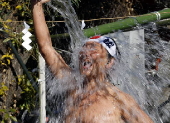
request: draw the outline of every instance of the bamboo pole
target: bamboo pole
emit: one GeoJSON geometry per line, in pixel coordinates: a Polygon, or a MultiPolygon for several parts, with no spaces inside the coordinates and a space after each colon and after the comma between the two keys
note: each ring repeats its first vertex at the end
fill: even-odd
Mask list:
{"type": "Polygon", "coordinates": [[[122,30],[126,29],[131,28],[138,25],[139,24],[145,24],[151,22],[158,21],[164,19],[170,18],[170,9],[166,9],[156,12],[151,13],[142,15],[136,17],[132,17],[125,19],[115,22],[101,25],[93,28],[91,28],[84,30],[84,35],[88,37],[93,36],[99,34],[101,35],[106,34],[112,32],[114,32],[118,30],[122,30]]]}
{"type": "MultiPolygon", "coordinates": [[[[164,22],[160,23],[159,22],[159,20],[167,19],[170,18],[170,10],[169,8],[156,12],[149,13],[147,14],[141,15],[134,17],[129,17],[125,19],[124,19],[114,22],[101,25],[87,29],[84,29],[83,31],[85,36],[90,37],[96,35],[101,35],[113,32],[120,30],[123,30],[131,28],[136,26],[140,24],[140,25],[149,23],[150,22],[158,22],[158,24],[161,24],[164,22]]],[[[69,37],[69,35],[68,33],[65,33],[61,34],[51,35],[51,38],[64,38],[69,37]]],[[[166,22],[170,22],[169,21],[165,21],[164,25],[166,22]]]]}
{"type": "Polygon", "coordinates": [[[170,25],[170,18],[168,19],[166,19],[156,22],[156,25],[161,26],[166,25],[170,25]]]}

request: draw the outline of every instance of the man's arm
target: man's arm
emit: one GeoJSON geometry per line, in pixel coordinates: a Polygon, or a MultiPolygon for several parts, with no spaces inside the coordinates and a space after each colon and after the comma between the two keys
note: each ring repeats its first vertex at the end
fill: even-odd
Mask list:
{"type": "Polygon", "coordinates": [[[61,56],[61,55],[56,52],[52,45],[50,34],[45,20],[43,9],[42,7],[43,3],[50,1],[51,0],[31,0],[32,8],[33,17],[35,32],[39,48],[40,53],[41,53],[45,60],[47,64],[51,69],[52,73],[56,75],[56,76],[61,78],[63,74],[63,71],[70,71],[70,69],[68,65],[65,62],[61,56]]]}

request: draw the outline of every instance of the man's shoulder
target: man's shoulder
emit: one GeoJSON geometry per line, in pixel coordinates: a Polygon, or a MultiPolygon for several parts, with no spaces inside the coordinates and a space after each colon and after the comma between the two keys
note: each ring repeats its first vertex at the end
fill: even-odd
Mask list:
{"type": "MultiPolygon", "coordinates": [[[[115,96],[116,94],[116,99],[118,100],[122,100],[124,103],[128,103],[127,102],[132,104],[136,104],[136,102],[134,98],[129,94],[124,92],[117,87],[115,86],[112,87],[107,90],[111,90],[109,91],[112,92],[115,96]]],[[[114,97],[114,96],[113,95],[113,97],[114,97]]]]}

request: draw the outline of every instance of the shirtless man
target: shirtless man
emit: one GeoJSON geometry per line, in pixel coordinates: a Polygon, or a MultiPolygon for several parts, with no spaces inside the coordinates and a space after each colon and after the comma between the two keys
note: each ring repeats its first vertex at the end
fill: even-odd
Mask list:
{"type": "MultiPolygon", "coordinates": [[[[133,98],[129,95],[121,91],[116,87],[110,83],[107,77],[107,72],[115,62],[114,56],[116,55],[116,46],[113,40],[110,38],[102,36],[96,36],[88,40],[87,40],[79,54],[79,60],[80,74],[84,76],[83,85],[83,89],[86,90],[81,93],[77,92],[76,88],[73,90],[71,90],[68,96],[72,98],[72,102],[68,102],[67,112],[66,113],[64,118],[63,116],[62,122],[67,123],[154,123],[149,117],[139,106],[133,98]],[[113,57],[108,57],[109,54],[113,57]]],[[[72,69],[66,64],[61,55],[56,52],[52,45],[50,36],[48,28],[46,24],[42,7],[44,3],[50,0],[31,0],[32,4],[33,17],[36,36],[39,48],[39,49],[47,64],[50,68],[52,73],[56,76],[56,78],[62,79],[64,76],[68,76],[72,74],[72,69]]]]}

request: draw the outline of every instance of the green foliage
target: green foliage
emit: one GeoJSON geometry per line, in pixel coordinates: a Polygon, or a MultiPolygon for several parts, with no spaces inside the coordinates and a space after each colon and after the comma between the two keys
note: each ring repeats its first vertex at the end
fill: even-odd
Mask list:
{"type": "Polygon", "coordinates": [[[7,67],[11,64],[11,60],[13,59],[13,55],[8,53],[4,55],[2,55],[2,57],[0,59],[0,69],[2,66],[7,67]]]}
{"type": "MultiPolygon", "coordinates": [[[[4,43],[4,44],[8,42],[9,41],[13,42],[12,43],[19,52],[23,53],[24,49],[21,44],[23,42],[22,39],[23,34],[22,31],[24,29],[24,25],[23,22],[14,22],[17,21],[25,21],[29,24],[31,28],[29,31],[33,34],[34,34],[33,25],[33,23],[31,11],[30,0],[0,0],[0,32],[3,32],[4,36],[2,39],[3,41],[0,42],[0,44],[4,43]]],[[[17,80],[18,84],[22,90],[22,91],[19,95],[18,93],[16,94],[21,96],[21,99],[17,101],[16,109],[20,111],[21,110],[26,110],[24,109],[30,110],[35,107],[36,103],[36,96],[37,92],[34,89],[30,82],[27,78],[26,75],[19,75],[21,76],[17,76],[17,80]]],[[[0,123],[7,123],[10,121],[17,121],[16,117],[14,115],[16,112],[16,110],[11,108],[7,107],[7,109],[0,109],[0,123]]],[[[14,59],[10,48],[5,50],[7,51],[1,56],[0,57],[0,66],[1,70],[4,69],[8,69],[12,64],[12,60],[14,59]]],[[[61,18],[59,14],[57,12],[50,8],[46,5],[44,5],[45,15],[47,19],[48,20],[52,20],[57,18],[61,18]]],[[[1,82],[0,85],[0,96],[6,96],[6,92],[9,90],[9,86],[8,88],[4,83],[6,82],[1,82]]],[[[34,45],[33,50],[29,51],[31,55],[32,53],[32,58],[37,58],[37,45],[33,44],[34,45]]],[[[80,0],[71,0],[73,4],[77,6],[78,7],[80,0]]],[[[53,23],[48,23],[48,26],[51,27],[53,26],[53,23]]],[[[35,79],[39,78],[35,74],[34,79],[35,79]]]]}
{"type": "Polygon", "coordinates": [[[0,114],[3,114],[0,116],[2,119],[2,121],[0,123],[9,123],[11,121],[17,121],[17,118],[14,116],[11,115],[16,113],[16,109],[11,109],[13,108],[10,109],[0,109],[0,114]]]}
{"type": "Polygon", "coordinates": [[[1,16],[0,17],[0,27],[2,28],[1,31],[2,31],[8,35],[8,37],[5,37],[4,43],[10,41],[8,40],[12,41],[12,43],[18,47],[22,46],[21,45],[22,40],[21,38],[23,34],[22,35],[21,29],[23,29],[23,24],[18,23],[14,23],[12,22],[18,19],[19,20],[24,20],[28,22],[26,23],[32,23],[31,15],[30,2],[29,0],[19,0],[15,1],[11,0],[1,0],[0,3],[0,15],[3,15],[1,16]]]}
{"type": "Polygon", "coordinates": [[[5,19],[5,21],[7,17],[8,19],[7,15],[11,15],[12,13],[13,17],[18,17],[18,19],[27,20],[31,18],[31,13],[30,4],[30,0],[19,0],[15,1],[11,0],[1,0],[0,5],[0,13],[2,16],[0,17],[1,19],[5,19]]]}
{"type": "Polygon", "coordinates": [[[1,96],[5,95],[7,90],[9,90],[7,86],[6,86],[4,82],[1,82],[0,85],[0,96],[1,96]]]}
{"type": "MultiPolygon", "coordinates": [[[[16,109],[9,108],[11,109],[0,109],[0,119],[2,119],[0,123],[9,123],[11,121],[17,121],[17,118],[13,115],[16,113],[16,109]]],[[[4,96],[5,98],[6,94],[6,90],[7,91],[10,89],[4,84],[6,83],[2,82],[0,84],[0,96],[4,96]]]]}
{"type": "Polygon", "coordinates": [[[18,81],[18,85],[20,86],[22,90],[21,95],[23,98],[19,101],[23,102],[19,104],[19,108],[22,110],[24,109],[31,110],[33,107],[34,109],[36,97],[36,92],[30,82],[27,78],[26,75],[22,75],[17,77],[18,81]]]}

